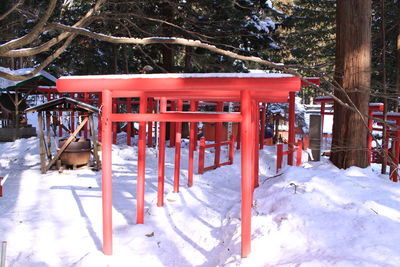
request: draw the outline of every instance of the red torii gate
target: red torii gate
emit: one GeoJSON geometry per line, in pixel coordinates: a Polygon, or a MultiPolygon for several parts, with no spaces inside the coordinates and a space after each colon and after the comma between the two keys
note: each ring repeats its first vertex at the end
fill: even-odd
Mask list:
{"type": "MultiPolygon", "coordinates": [[[[212,74],[157,74],[135,75],[77,76],[63,77],[57,80],[57,88],[59,92],[102,92],[102,188],[103,222],[103,252],[108,255],[112,254],[112,145],[112,122],[125,121],[135,121],[139,123],[137,191],[137,224],[144,223],[144,190],[145,168],[145,138],[146,130],[145,123],[149,121],[170,122],[240,122],[242,147],[241,154],[241,186],[242,204],[241,208],[242,244],[241,253],[242,257],[247,257],[250,252],[251,234],[251,210],[254,188],[256,184],[255,178],[259,176],[254,167],[258,157],[258,138],[254,138],[258,133],[258,119],[259,113],[258,102],[286,102],[290,94],[290,103],[294,103],[295,92],[300,90],[301,78],[283,74],[223,73],[212,74]],[[232,113],[216,112],[211,113],[197,112],[166,112],[166,98],[190,100],[237,101],[241,103],[241,113],[232,113]],[[140,97],[140,113],[134,114],[117,114],[112,112],[112,99],[120,97],[140,97]],[[161,103],[160,113],[147,113],[147,97],[161,97],[161,103]]],[[[294,147],[294,135],[289,140],[289,146],[294,147]]],[[[159,176],[159,186],[163,186],[163,177],[159,176]]],[[[165,166],[159,165],[159,172],[165,166]]],[[[160,139],[165,134],[165,130],[160,135],[160,139]]],[[[160,142],[160,150],[164,147],[160,142]]],[[[294,114],[294,106],[292,105],[292,110],[294,114]]]]}

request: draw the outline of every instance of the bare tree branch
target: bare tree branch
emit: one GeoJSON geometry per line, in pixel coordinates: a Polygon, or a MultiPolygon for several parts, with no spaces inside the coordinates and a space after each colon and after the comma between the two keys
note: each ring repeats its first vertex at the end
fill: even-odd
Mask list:
{"type": "Polygon", "coordinates": [[[0,77],[2,77],[10,80],[17,81],[24,80],[32,77],[39,73],[42,70],[48,65],[55,59],[61,55],[61,53],[65,51],[65,50],[76,36],[75,33],[68,37],[68,38],[62,46],[58,48],[55,52],[48,57],[38,66],[32,71],[24,75],[15,75],[0,71],[0,77]]]}
{"type": "Polygon", "coordinates": [[[19,0],[18,2],[5,13],[1,15],[0,16],[0,20],[3,20],[4,19],[10,14],[17,9],[17,8],[23,4],[24,0],[19,0]]]}
{"type": "Polygon", "coordinates": [[[50,2],[48,8],[39,21],[29,33],[22,37],[15,39],[12,40],[4,44],[0,45],[0,54],[2,54],[7,51],[20,47],[21,47],[32,42],[42,31],[44,26],[47,22],[55,7],[57,2],[57,0],[50,0],[50,2]]]}
{"type": "MultiPolygon", "coordinates": [[[[3,57],[23,57],[32,56],[44,52],[48,51],[50,48],[59,43],[70,36],[71,36],[71,32],[64,32],[41,45],[35,47],[29,48],[25,48],[16,50],[12,50],[1,53],[0,49],[0,55],[3,57]]],[[[99,10],[105,1],[106,0],[98,0],[93,8],[92,8],[77,22],[72,27],[84,27],[90,24],[92,21],[91,19],[95,12],[99,10]]],[[[42,28],[43,31],[47,30],[47,28],[42,28]]]]}

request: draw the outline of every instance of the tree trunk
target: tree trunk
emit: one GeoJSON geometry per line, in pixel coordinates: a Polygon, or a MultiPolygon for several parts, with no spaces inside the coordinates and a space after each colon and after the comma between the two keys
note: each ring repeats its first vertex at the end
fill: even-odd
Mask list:
{"type": "MultiPolygon", "coordinates": [[[[371,76],[371,0],[337,0],[337,10],[336,21],[337,25],[336,40],[336,60],[335,81],[346,91],[335,90],[335,95],[346,103],[350,103],[349,98],[363,115],[368,113],[368,106],[371,76]]],[[[367,147],[367,138],[368,130],[361,116],[355,112],[340,105],[336,102],[334,106],[335,112],[334,117],[331,161],[339,168],[347,168],[351,166],[365,167],[368,166],[367,147]]]]}

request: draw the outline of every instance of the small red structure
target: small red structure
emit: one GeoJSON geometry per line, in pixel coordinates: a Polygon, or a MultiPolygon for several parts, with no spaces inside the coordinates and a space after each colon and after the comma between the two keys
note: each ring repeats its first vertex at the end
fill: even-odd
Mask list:
{"type": "MultiPolygon", "coordinates": [[[[103,230],[103,252],[108,255],[112,254],[112,173],[111,169],[112,143],[112,122],[139,122],[138,161],[137,188],[137,223],[144,223],[145,142],[146,122],[161,122],[160,129],[159,156],[159,197],[158,205],[162,205],[163,201],[165,130],[165,122],[176,122],[179,129],[179,123],[186,122],[194,123],[201,122],[241,122],[240,135],[242,148],[241,153],[241,181],[242,195],[241,218],[242,257],[247,257],[250,252],[251,230],[251,212],[253,193],[254,188],[258,185],[258,136],[259,102],[287,102],[289,96],[290,112],[289,129],[294,129],[294,102],[295,92],[300,90],[301,78],[283,74],[239,73],[219,73],[215,74],[158,74],[134,75],[79,76],[63,77],[57,80],[57,88],[59,92],[101,92],[102,100],[102,168],[103,230]],[[199,101],[232,101],[240,102],[241,111],[236,113],[216,112],[209,113],[201,112],[166,111],[166,99],[173,99],[178,100],[178,110],[182,100],[199,101]],[[140,97],[140,112],[135,114],[131,113],[117,114],[112,111],[112,99],[119,97],[140,97]],[[160,98],[160,113],[147,113],[147,98],[160,98]]],[[[293,130],[289,133],[289,142],[290,156],[293,152],[295,136],[293,130]]],[[[174,180],[174,192],[179,190],[179,175],[174,180]]],[[[192,152],[194,147],[192,142],[189,147],[192,152]]],[[[177,140],[180,134],[178,129],[176,136],[177,140]]],[[[192,183],[189,176],[188,185],[192,183]]]]}
{"type": "MultiPolygon", "coordinates": [[[[276,173],[282,168],[283,156],[289,154],[289,150],[284,151],[283,148],[283,144],[281,143],[279,144],[277,144],[277,156],[276,173]]],[[[300,166],[302,162],[302,155],[303,147],[302,140],[298,138],[297,147],[292,150],[296,152],[296,166],[300,166]]],[[[287,158],[288,164],[288,165],[292,165],[290,164],[289,163],[289,157],[287,158]]]]}
{"type": "Polygon", "coordinates": [[[229,141],[210,144],[206,144],[206,140],[204,137],[200,139],[199,152],[198,173],[202,175],[205,171],[215,169],[222,166],[229,165],[233,164],[234,152],[234,138],[232,134],[229,141]],[[217,148],[221,149],[221,146],[223,146],[227,145],[229,150],[228,155],[228,161],[221,163],[217,157],[221,155],[214,153],[215,157],[214,164],[210,166],[205,167],[205,149],[208,148],[215,148],[217,152],[217,148]]]}

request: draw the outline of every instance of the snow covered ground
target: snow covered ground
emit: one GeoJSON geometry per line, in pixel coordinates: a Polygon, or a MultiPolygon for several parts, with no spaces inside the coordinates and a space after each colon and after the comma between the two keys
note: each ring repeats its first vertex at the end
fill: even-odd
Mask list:
{"type": "Polygon", "coordinates": [[[376,174],[370,169],[351,168],[347,170],[339,170],[326,161],[304,164],[300,167],[286,167],[277,177],[275,170],[274,148],[265,148],[260,155],[260,187],[255,190],[252,225],[252,252],[247,259],[240,259],[240,152],[235,153],[235,164],[207,172],[203,175],[195,175],[193,188],[187,188],[187,146],[183,144],[182,155],[181,188],[179,194],[172,193],[173,166],[173,149],[167,148],[165,207],[156,207],[157,181],[157,165],[156,150],[147,149],[145,225],[135,224],[137,148],[123,145],[113,145],[113,204],[114,256],[104,256],[101,251],[102,235],[101,204],[101,173],[88,170],[66,171],[61,174],[53,170],[44,175],[40,174],[38,138],[17,140],[13,143],[0,143],[0,176],[10,174],[4,185],[4,196],[0,200],[0,241],[7,241],[6,266],[211,266],[400,266],[400,185],[388,181],[388,177],[376,174]]]}

